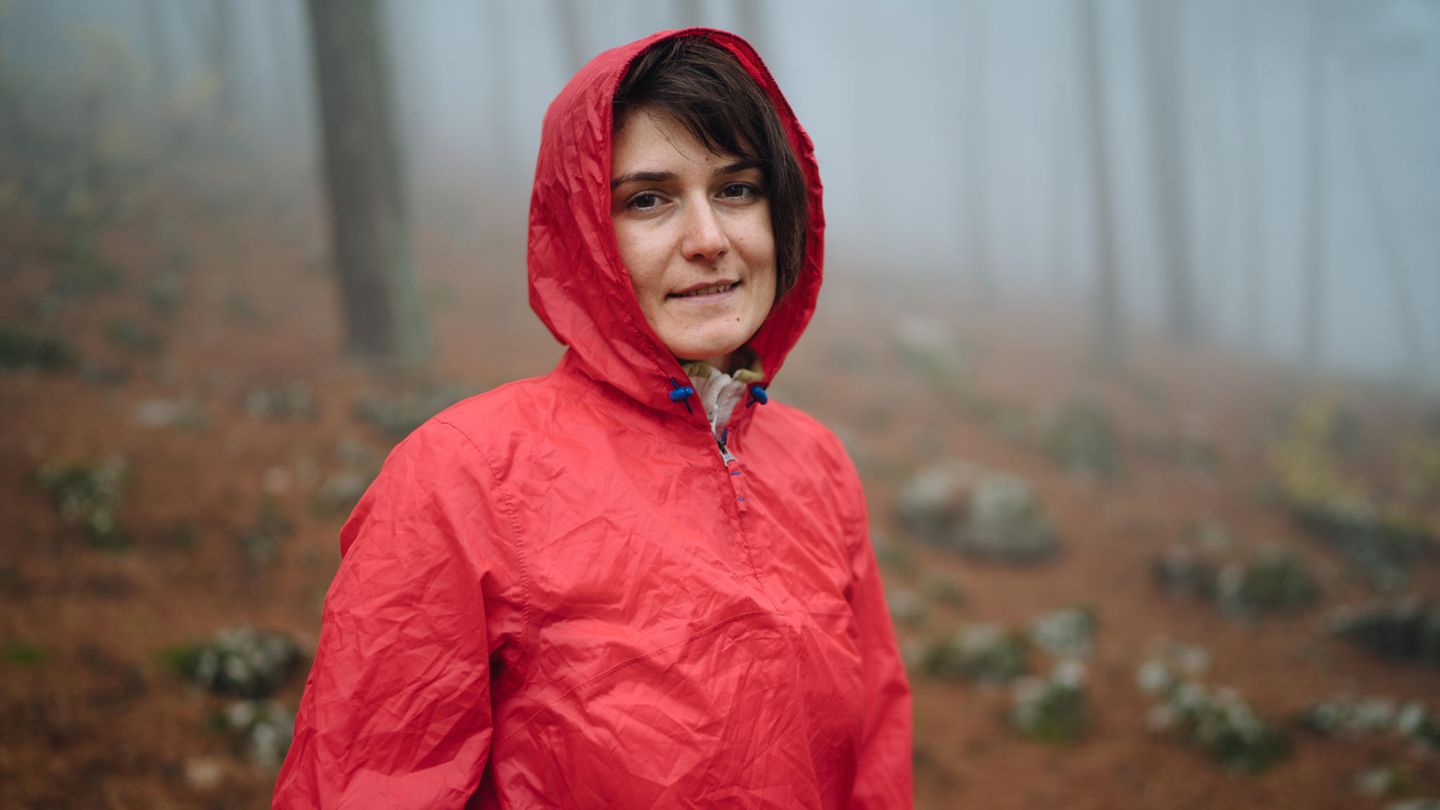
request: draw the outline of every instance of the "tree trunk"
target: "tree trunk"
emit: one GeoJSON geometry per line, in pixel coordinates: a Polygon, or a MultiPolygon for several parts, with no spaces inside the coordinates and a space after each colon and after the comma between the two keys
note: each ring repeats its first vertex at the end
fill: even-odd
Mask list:
{"type": "Polygon", "coordinates": [[[1322,0],[1306,7],[1312,14],[1308,63],[1308,90],[1306,135],[1308,146],[1306,178],[1309,184],[1306,196],[1306,229],[1302,270],[1303,285],[1302,344],[1305,362],[1313,368],[1320,368],[1324,360],[1323,312],[1325,297],[1324,284],[1325,220],[1327,196],[1325,162],[1327,149],[1326,74],[1329,6],[1322,0]]]}
{"type": "Polygon", "coordinates": [[[678,21],[677,26],[683,28],[702,24],[703,15],[702,0],[676,0],[678,21]]]}
{"type": "Polygon", "coordinates": [[[1123,311],[1114,244],[1114,218],[1107,157],[1108,138],[1107,113],[1100,57],[1099,32],[1099,9],[1096,0],[1082,0],[1079,22],[1081,71],[1089,120],[1089,141],[1096,247],[1096,277],[1093,317],[1093,351],[1097,366],[1107,372],[1118,372],[1125,364],[1123,311]]]}
{"type": "Polygon", "coordinates": [[[1246,341],[1258,351],[1263,345],[1265,334],[1265,293],[1261,246],[1261,153],[1257,84],[1260,74],[1258,67],[1260,37],[1256,30],[1256,21],[1250,18],[1246,9],[1234,16],[1243,30],[1236,32],[1241,47],[1240,70],[1240,110],[1242,125],[1241,160],[1244,168],[1241,173],[1243,234],[1241,268],[1246,284],[1245,323],[1246,341]]]}
{"type": "Polygon", "coordinates": [[[760,0],[736,0],[735,5],[738,33],[749,41],[766,61],[772,63],[779,56],[771,52],[764,22],[764,7],[760,0]]]}
{"type": "Polygon", "coordinates": [[[576,0],[556,0],[564,54],[568,61],[568,73],[573,74],[587,63],[587,53],[583,41],[582,23],[580,18],[581,12],[576,0]]]}
{"type": "Polygon", "coordinates": [[[231,0],[213,0],[209,48],[212,66],[217,84],[217,103],[221,126],[228,129],[240,121],[239,108],[238,72],[234,57],[234,10],[231,0]]]}
{"type": "Polygon", "coordinates": [[[982,300],[991,298],[995,292],[990,270],[988,200],[985,169],[988,164],[986,128],[987,106],[985,102],[987,53],[985,28],[987,19],[984,3],[979,0],[972,0],[962,6],[969,11],[962,16],[964,50],[961,59],[962,128],[966,134],[962,159],[964,166],[963,188],[966,200],[965,212],[969,242],[967,254],[968,270],[975,290],[982,300]]]}
{"type": "Polygon", "coordinates": [[[280,140],[288,141],[296,135],[304,133],[304,123],[309,112],[303,84],[300,78],[302,74],[301,62],[304,52],[303,36],[297,37],[296,22],[304,23],[296,13],[296,7],[288,3],[271,5],[268,9],[269,35],[273,38],[269,45],[271,56],[278,64],[276,72],[280,80],[279,96],[280,116],[284,120],[280,140]]]}
{"type": "Polygon", "coordinates": [[[160,0],[153,0],[147,4],[143,22],[145,47],[148,51],[152,71],[150,86],[160,107],[168,112],[169,104],[173,99],[178,82],[174,54],[169,34],[168,15],[160,0]]]}
{"type": "Polygon", "coordinates": [[[1407,371],[1418,380],[1423,377],[1425,366],[1424,340],[1400,250],[1400,235],[1396,232],[1393,215],[1384,192],[1379,165],[1376,161],[1368,121],[1355,88],[1355,77],[1344,77],[1342,85],[1347,94],[1350,108],[1348,117],[1354,132],[1354,144],[1360,171],[1377,242],[1382,252],[1380,262],[1394,297],[1396,326],[1406,360],[1407,371]]]}
{"type": "Polygon", "coordinates": [[[1168,326],[1174,339],[1183,345],[1192,344],[1200,334],[1193,282],[1185,148],[1184,103],[1182,38],[1176,17],[1178,10],[1173,0],[1147,0],[1139,5],[1150,123],[1149,129],[1154,167],[1152,175],[1154,179],[1168,326]]]}
{"type": "Polygon", "coordinates": [[[428,353],[428,340],[419,301],[409,243],[408,224],[392,110],[391,89],[382,24],[375,0],[309,0],[308,6],[320,119],[320,132],[330,213],[333,257],[340,282],[348,348],[352,353],[369,358],[420,362],[428,353]]]}

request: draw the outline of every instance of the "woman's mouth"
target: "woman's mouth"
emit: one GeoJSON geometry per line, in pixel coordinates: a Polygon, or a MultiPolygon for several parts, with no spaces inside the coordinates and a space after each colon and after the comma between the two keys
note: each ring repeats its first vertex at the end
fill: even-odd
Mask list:
{"type": "Polygon", "coordinates": [[[728,292],[738,285],[739,282],[732,282],[703,287],[679,293],[673,293],[666,297],[682,299],[721,295],[728,292]]]}

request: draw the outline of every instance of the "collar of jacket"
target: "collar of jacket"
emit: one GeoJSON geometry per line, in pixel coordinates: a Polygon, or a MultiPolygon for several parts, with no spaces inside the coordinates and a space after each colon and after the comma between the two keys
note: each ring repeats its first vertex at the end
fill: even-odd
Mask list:
{"type": "Polygon", "coordinates": [[[705,362],[686,363],[683,367],[689,383],[694,389],[704,411],[713,437],[722,444],[737,408],[745,399],[750,385],[762,381],[764,376],[757,362],[753,367],[736,369],[733,374],[728,374],[705,362]]]}
{"type": "Polygon", "coordinates": [[[767,92],[786,129],[806,179],[809,209],[804,266],[794,286],[776,305],[749,344],[766,376],[760,383],[768,387],[812,317],[822,280],[824,222],[821,185],[812,144],[752,46],[733,34],[704,27],[662,32],[600,54],[577,73],[551,103],[544,118],[530,211],[527,261],[530,305],[583,372],[648,406],[705,424],[704,408],[690,408],[670,398],[671,392],[687,375],[645,321],[620,257],[610,214],[611,147],[614,92],[632,61],[649,47],[673,37],[701,36],[728,50],[767,92]]]}

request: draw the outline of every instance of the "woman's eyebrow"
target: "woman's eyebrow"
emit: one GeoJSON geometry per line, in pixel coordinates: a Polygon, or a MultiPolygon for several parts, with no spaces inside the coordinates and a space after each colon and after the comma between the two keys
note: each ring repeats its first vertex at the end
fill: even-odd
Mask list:
{"type": "Polygon", "coordinates": [[[762,168],[761,162],[757,160],[743,160],[720,167],[714,170],[713,176],[720,176],[739,173],[751,169],[762,168]]]}
{"type": "MultiPolygon", "coordinates": [[[[624,174],[613,179],[611,183],[612,191],[622,185],[633,182],[669,182],[676,178],[676,173],[665,171],[637,171],[624,174]]],[[[757,160],[744,160],[716,168],[711,174],[716,177],[735,174],[751,169],[761,168],[762,164],[757,160]]]]}
{"type": "Polygon", "coordinates": [[[672,172],[648,171],[638,171],[625,174],[613,179],[611,185],[612,191],[621,185],[632,182],[667,182],[675,179],[676,175],[672,172]]]}

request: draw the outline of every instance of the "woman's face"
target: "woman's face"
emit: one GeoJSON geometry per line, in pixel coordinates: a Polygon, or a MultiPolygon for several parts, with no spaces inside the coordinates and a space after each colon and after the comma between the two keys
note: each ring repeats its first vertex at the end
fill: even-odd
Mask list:
{"type": "Polygon", "coordinates": [[[739,158],[710,152],[672,117],[642,108],[627,112],[614,136],[612,160],[612,218],[619,247],[641,309],[651,327],[674,356],[683,360],[705,360],[728,372],[728,358],[752,337],[767,317],[776,296],[776,258],[768,200],[763,196],[764,176],[758,167],[739,158]]]}

